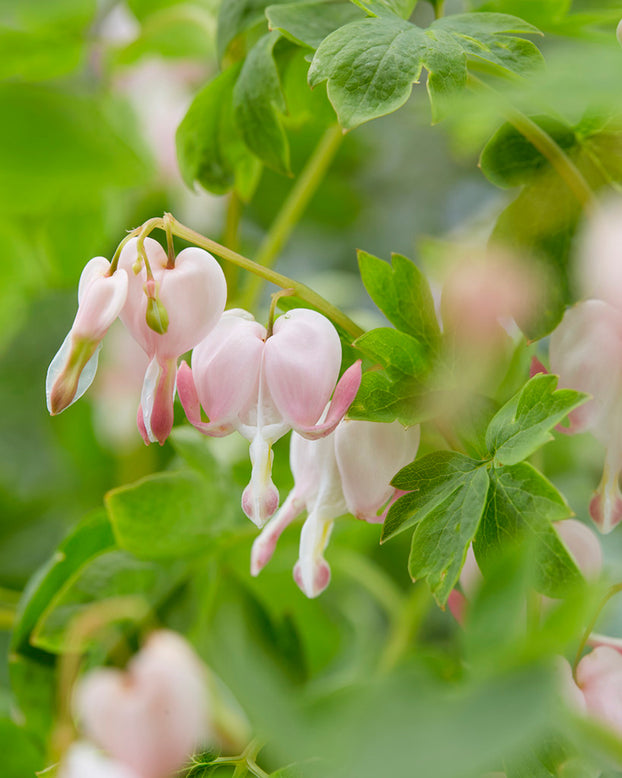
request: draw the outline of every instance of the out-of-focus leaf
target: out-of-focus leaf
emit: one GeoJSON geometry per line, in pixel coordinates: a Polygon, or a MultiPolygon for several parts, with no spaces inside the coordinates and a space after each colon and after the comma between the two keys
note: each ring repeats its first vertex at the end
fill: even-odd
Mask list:
{"type": "Polygon", "coordinates": [[[204,551],[211,546],[218,532],[232,520],[232,503],[227,493],[221,488],[217,471],[214,466],[211,471],[201,475],[193,471],[166,472],[155,474],[133,484],[112,490],[106,495],[105,502],[118,545],[142,559],[170,559],[190,556],[204,551]]]}
{"type": "Polygon", "coordinates": [[[351,0],[357,5],[364,9],[373,16],[394,15],[407,20],[412,13],[418,0],[351,0]]]}
{"type": "Polygon", "coordinates": [[[272,32],[262,37],[251,50],[244,62],[233,91],[233,105],[234,115],[240,132],[248,148],[267,165],[284,174],[290,174],[290,159],[289,144],[279,116],[287,111],[273,50],[280,36],[277,32],[272,32]]]}
{"type": "Polygon", "coordinates": [[[571,587],[581,582],[581,575],[576,564],[555,530],[551,522],[569,517],[573,513],[563,497],[550,482],[529,464],[524,462],[491,471],[491,489],[474,547],[479,564],[485,570],[505,543],[525,541],[533,542],[535,581],[538,590],[550,597],[564,596],[571,587]]]}
{"type": "Polygon", "coordinates": [[[11,653],[9,657],[9,672],[13,701],[21,720],[32,734],[36,737],[39,744],[44,749],[48,747],[50,733],[53,726],[57,701],[57,688],[55,668],[52,657],[42,652],[38,658],[33,658],[17,653],[11,653]]]}
{"type": "Polygon", "coordinates": [[[409,562],[409,571],[413,580],[426,579],[435,598],[441,606],[445,605],[451,591],[457,583],[469,545],[477,533],[486,503],[489,487],[489,478],[486,468],[480,467],[469,474],[461,485],[417,523],[413,536],[409,562]]]}
{"type": "Polygon", "coordinates": [[[431,349],[435,349],[440,335],[440,331],[435,312],[433,300],[427,279],[414,263],[402,255],[393,254],[391,264],[363,251],[358,251],[358,258],[361,277],[367,291],[373,301],[399,330],[410,335],[431,349]]]}
{"type": "Polygon", "coordinates": [[[362,18],[362,13],[351,3],[327,3],[321,0],[311,0],[307,2],[286,3],[281,5],[271,5],[266,8],[266,15],[270,29],[277,30],[292,41],[300,45],[315,49],[319,46],[323,39],[340,27],[350,22],[362,18]]]}
{"type": "Polygon", "coordinates": [[[43,755],[35,745],[25,730],[21,728],[9,719],[0,719],[0,752],[2,756],[2,772],[3,778],[23,778],[34,775],[36,771],[43,769],[44,765],[43,755]]]}
{"type": "Polygon", "coordinates": [[[568,389],[555,389],[558,381],[557,376],[548,374],[537,374],[520,391],[503,406],[491,420],[486,433],[486,443],[497,464],[512,465],[526,458],[552,438],[550,430],[563,420],[572,410],[586,401],[588,395],[568,389]]]}
{"type": "Polygon", "coordinates": [[[17,620],[12,635],[12,651],[28,653],[31,632],[60,588],[79,573],[80,569],[95,556],[112,548],[115,544],[111,526],[104,511],[100,510],[86,517],[68,536],[60,545],[49,561],[30,581],[24,593],[19,607],[17,620]]]}
{"type": "MultiPolygon", "coordinates": [[[[51,653],[61,653],[67,650],[67,632],[72,622],[94,604],[104,599],[120,597],[132,597],[143,598],[146,603],[155,607],[179,585],[179,581],[188,573],[183,563],[169,564],[141,561],[124,551],[112,550],[97,556],[79,570],[77,575],[67,581],[57,592],[43,613],[32,634],[31,643],[36,647],[51,653]]],[[[71,646],[76,650],[84,650],[85,646],[71,646]]]]}
{"type": "Polygon", "coordinates": [[[229,0],[220,4],[217,33],[217,47],[219,60],[222,60],[230,45],[238,36],[265,21],[266,13],[266,7],[279,4],[279,0],[229,0]]]}
{"type": "Polygon", "coordinates": [[[34,29],[55,29],[59,31],[81,31],[92,21],[97,9],[97,0],[55,0],[51,3],[46,0],[22,0],[14,4],[16,21],[25,28],[34,29]]]}
{"type": "Polygon", "coordinates": [[[328,80],[328,95],[344,129],[351,129],[366,121],[391,113],[403,105],[410,95],[413,83],[417,83],[424,67],[428,72],[428,89],[434,121],[443,118],[452,99],[466,84],[468,61],[498,72],[525,75],[542,63],[541,55],[533,43],[515,34],[537,34],[537,29],[522,20],[503,14],[461,14],[440,18],[424,30],[392,13],[382,13],[379,17],[352,22],[341,27],[324,39],[317,49],[309,71],[309,83],[313,86],[328,80]]]}
{"type": "Polygon", "coordinates": [[[418,379],[410,377],[401,377],[394,380],[384,371],[377,372],[372,370],[365,373],[356,397],[348,411],[348,418],[368,420],[379,422],[390,422],[397,420],[406,426],[411,426],[425,419],[427,411],[421,395],[421,385],[418,379]]]}
{"type": "Polygon", "coordinates": [[[143,161],[107,118],[100,105],[93,99],[55,89],[6,83],[0,86],[0,102],[3,107],[3,120],[0,124],[0,206],[8,213],[38,214],[61,204],[65,208],[99,200],[102,187],[129,186],[144,182],[148,172],[143,161]]]}
{"type": "Polygon", "coordinates": [[[75,36],[62,36],[57,33],[31,32],[1,27],[0,32],[0,48],[2,55],[0,62],[0,79],[17,78],[29,81],[42,81],[58,77],[76,68],[80,63],[83,52],[83,42],[75,36]]]}
{"type": "Polygon", "coordinates": [[[233,65],[214,78],[198,93],[177,130],[176,139],[178,158],[181,173],[188,186],[193,187],[196,182],[208,190],[221,195],[234,187],[243,199],[251,197],[261,165],[245,145],[233,118],[232,94],[240,69],[240,65],[233,65]]]}
{"type": "Polygon", "coordinates": [[[400,498],[391,506],[382,530],[382,543],[397,533],[409,528],[435,508],[468,480],[482,463],[456,452],[446,451],[437,451],[416,460],[399,471],[392,481],[392,486],[410,493],[400,498]]]}

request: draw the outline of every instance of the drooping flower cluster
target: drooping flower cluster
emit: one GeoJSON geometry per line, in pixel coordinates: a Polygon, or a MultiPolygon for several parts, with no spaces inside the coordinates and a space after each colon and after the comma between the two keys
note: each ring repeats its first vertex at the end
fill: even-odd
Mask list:
{"type": "Polygon", "coordinates": [[[590,513],[601,532],[610,532],[622,519],[622,495],[619,484],[622,466],[622,205],[616,201],[606,205],[594,216],[583,237],[579,259],[583,289],[592,298],[579,303],[567,311],[561,323],[551,336],[550,349],[550,370],[560,376],[560,385],[589,393],[593,398],[570,414],[570,427],[559,431],[574,433],[590,430],[606,449],[603,476],[590,504],[590,513]]]}
{"type": "Polygon", "coordinates": [[[74,707],[86,740],[76,742],[70,747],[61,764],[59,778],[168,778],[176,773],[188,760],[198,745],[206,740],[208,733],[208,709],[203,665],[188,644],[176,633],[163,630],[152,634],[142,649],[130,662],[125,672],[110,668],[99,668],[88,673],[80,682],[75,690],[74,707]]]}

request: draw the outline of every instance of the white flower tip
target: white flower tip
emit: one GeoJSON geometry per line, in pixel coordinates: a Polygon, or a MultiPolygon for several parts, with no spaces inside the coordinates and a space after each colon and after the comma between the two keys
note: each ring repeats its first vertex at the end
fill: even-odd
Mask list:
{"type": "Polygon", "coordinates": [[[295,564],[293,572],[293,576],[295,581],[304,594],[311,599],[315,598],[321,594],[329,585],[331,577],[331,572],[330,567],[324,559],[320,559],[315,561],[312,566],[302,565],[300,561],[295,564]]]}

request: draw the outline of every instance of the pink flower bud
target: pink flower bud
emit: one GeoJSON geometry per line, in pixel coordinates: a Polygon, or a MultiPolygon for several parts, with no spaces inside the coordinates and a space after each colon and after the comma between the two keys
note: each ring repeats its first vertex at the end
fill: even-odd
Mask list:
{"type": "Polygon", "coordinates": [[[598,719],[622,736],[622,654],[607,646],[599,646],[581,659],[576,669],[576,683],[584,696],[586,712],[598,719]]]}
{"type": "Polygon", "coordinates": [[[162,631],[153,634],[142,649],[130,662],[125,672],[109,668],[93,670],[83,678],[76,690],[75,700],[77,713],[86,734],[110,756],[142,778],[167,778],[182,766],[207,734],[207,712],[204,671],[198,659],[187,643],[174,632],[162,631]]]}
{"type": "Polygon", "coordinates": [[[172,427],[175,386],[176,361],[179,356],[198,344],[216,324],[224,309],[226,298],[226,285],[223,272],[218,263],[208,252],[195,247],[183,249],[176,258],[174,267],[168,267],[168,258],[160,244],[146,237],[144,247],[154,278],[149,279],[137,251],[137,239],[130,240],[120,253],[119,266],[127,270],[129,280],[128,295],[120,317],[132,335],[151,359],[145,378],[138,417],[138,426],[146,443],[155,442],[164,443],[172,427]],[[133,272],[136,266],[140,267],[138,273],[133,272]]]}
{"type": "Polygon", "coordinates": [[[335,519],[348,511],[362,519],[374,522],[381,521],[380,511],[391,501],[396,491],[389,482],[398,470],[415,458],[419,440],[419,427],[406,430],[397,422],[390,424],[343,420],[334,433],[317,440],[309,440],[295,433],[291,436],[290,463],[295,482],[294,488],[282,506],[255,541],[251,554],[251,574],[257,575],[270,559],[282,532],[306,508],[308,515],[301,533],[299,559],[294,570],[294,578],[307,597],[317,597],[330,582],[330,569],[323,556],[335,519]]]}
{"type": "Polygon", "coordinates": [[[54,415],[61,412],[82,396],[91,384],[96,372],[100,343],[110,326],[119,314],[125,302],[128,288],[128,279],[124,270],[118,270],[109,277],[110,263],[103,257],[95,257],[87,263],[81,275],[78,294],[79,307],[71,329],[49,367],[46,378],[46,398],[49,412],[54,415]]]}
{"type": "Polygon", "coordinates": [[[142,778],[142,776],[124,765],[109,759],[101,754],[92,745],[82,742],[77,742],[72,745],[66,754],[61,765],[58,778],[142,778]]]}

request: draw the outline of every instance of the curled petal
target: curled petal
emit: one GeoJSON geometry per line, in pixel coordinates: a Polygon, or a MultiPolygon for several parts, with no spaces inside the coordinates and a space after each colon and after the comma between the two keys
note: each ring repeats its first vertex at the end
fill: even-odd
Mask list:
{"type": "Polygon", "coordinates": [[[274,484],[271,477],[273,454],[270,444],[263,438],[259,430],[251,443],[249,450],[252,465],[251,480],[242,495],[242,507],[244,512],[258,527],[262,527],[267,519],[277,510],[279,501],[279,493],[274,484]]]}
{"type": "Polygon", "coordinates": [[[318,510],[313,510],[309,515],[302,528],[300,542],[299,559],[294,568],[294,579],[305,595],[310,598],[315,598],[325,590],[329,583],[331,575],[329,566],[322,554],[328,543],[334,520],[322,518],[318,510]]]}
{"type": "Polygon", "coordinates": [[[290,493],[277,513],[273,516],[253,543],[251,554],[251,575],[257,576],[272,557],[278,540],[283,532],[289,525],[304,510],[305,504],[294,488],[290,493]]]}
{"type": "Polygon", "coordinates": [[[336,330],[328,319],[315,311],[304,309],[295,309],[279,317],[274,326],[273,335],[265,342],[264,359],[264,373],[268,389],[277,409],[287,423],[295,429],[311,428],[320,418],[337,382],[341,361],[341,344],[336,330]]]}
{"type": "Polygon", "coordinates": [[[46,401],[48,410],[53,416],[60,413],[79,399],[91,385],[96,374],[101,343],[75,343],[70,332],[51,362],[46,375],[46,401]]]}
{"type": "Polygon", "coordinates": [[[201,418],[201,412],[199,399],[193,378],[192,370],[188,364],[182,361],[177,373],[177,392],[187,417],[191,424],[197,429],[205,434],[216,437],[226,436],[232,432],[234,428],[231,424],[216,422],[212,423],[208,422],[203,422],[201,418]]]}
{"type": "Polygon", "coordinates": [[[159,442],[162,446],[171,431],[174,419],[174,399],[176,380],[176,362],[174,358],[161,361],[154,357],[149,364],[145,376],[141,396],[142,426],[139,421],[139,428],[142,434],[144,429],[148,442],[159,442]]]}
{"type": "Polygon", "coordinates": [[[299,434],[312,441],[327,435],[334,431],[347,412],[359,389],[362,377],[361,361],[359,359],[345,371],[338,383],[324,420],[319,423],[311,425],[305,425],[298,423],[291,425],[299,434]]]}
{"type": "Polygon", "coordinates": [[[395,490],[389,483],[396,473],[415,458],[420,440],[420,428],[416,426],[406,429],[397,421],[389,424],[355,420],[344,420],[335,431],[335,450],[344,494],[349,511],[358,518],[374,523],[382,522],[383,518],[377,514],[394,495],[395,490]]]}
{"type": "Polygon", "coordinates": [[[588,580],[596,578],[600,573],[602,566],[602,551],[600,543],[596,535],[586,525],[575,519],[568,519],[557,522],[554,526],[564,544],[572,556],[583,575],[588,580]]]}

